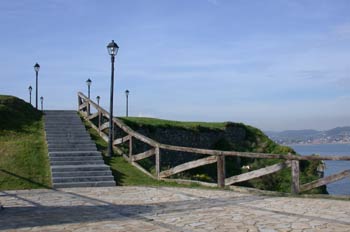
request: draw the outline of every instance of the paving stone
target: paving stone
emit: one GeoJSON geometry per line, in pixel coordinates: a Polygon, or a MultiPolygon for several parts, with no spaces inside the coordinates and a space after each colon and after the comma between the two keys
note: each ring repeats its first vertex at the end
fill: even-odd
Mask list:
{"type": "Polygon", "coordinates": [[[0,202],[5,206],[5,210],[0,211],[0,231],[104,231],[108,232],[115,231],[157,231],[161,232],[176,231],[193,231],[197,232],[210,231],[304,231],[350,231],[350,220],[348,216],[350,212],[350,201],[344,201],[321,199],[312,199],[260,196],[229,191],[209,190],[187,188],[147,187],[111,187],[91,188],[87,187],[51,190],[46,189],[11,191],[1,191],[0,196],[0,202]]]}

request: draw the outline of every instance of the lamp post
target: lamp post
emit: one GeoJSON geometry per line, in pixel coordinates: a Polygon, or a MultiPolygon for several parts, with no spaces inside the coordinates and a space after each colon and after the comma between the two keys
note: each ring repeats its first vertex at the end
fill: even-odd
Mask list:
{"type": "Polygon", "coordinates": [[[89,79],[86,81],[86,83],[88,87],[88,97],[90,100],[90,88],[92,81],[93,80],[89,79]]]}
{"type": "Polygon", "coordinates": [[[131,91],[127,90],[125,91],[126,99],[126,117],[128,117],[128,100],[129,92],[131,91]]]}
{"type": "Polygon", "coordinates": [[[109,138],[108,151],[108,155],[111,156],[113,155],[113,98],[114,78],[114,67],[115,57],[117,53],[119,48],[117,44],[116,44],[113,39],[107,46],[108,52],[111,57],[111,77],[110,96],[110,105],[109,124],[109,138]]]}
{"type": "Polygon", "coordinates": [[[42,95],[40,98],[41,104],[41,111],[43,111],[43,103],[44,99],[42,95]]]}
{"type": "Polygon", "coordinates": [[[99,107],[100,97],[101,96],[97,96],[96,99],[99,107]]]}
{"type": "Polygon", "coordinates": [[[29,99],[30,97],[29,101],[30,99],[30,105],[31,103],[31,96],[32,90],[32,86],[29,86],[28,91],[29,89],[29,99]]]}
{"type": "MultiPolygon", "coordinates": [[[[88,87],[88,98],[90,101],[90,87],[92,82],[91,79],[88,79],[86,82],[86,83],[88,87]]],[[[89,116],[90,114],[90,103],[88,103],[88,106],[87,111],[89,112],[87,112],[89,116]]]]}
{"type": "Polygon", "coordinates": [[[34,69],[36,73],[36,109],[38,109],[38,73],[40,69],[40,66],[37,62],[34,66],[34,69]]]}

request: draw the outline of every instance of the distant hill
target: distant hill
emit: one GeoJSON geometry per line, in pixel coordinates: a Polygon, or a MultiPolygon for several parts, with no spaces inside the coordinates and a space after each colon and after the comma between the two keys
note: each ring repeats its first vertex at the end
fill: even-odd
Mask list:
{"type": "Polygon", "coordinates": [[[271,139],[280,144],[313,144],[336,143],[350,143],[350,125],[345,127],[338,127],[328,130],[324,131],[310,130],[288,130],[279,132],[271,131],[267,131],[265,132],[271,139]]]}

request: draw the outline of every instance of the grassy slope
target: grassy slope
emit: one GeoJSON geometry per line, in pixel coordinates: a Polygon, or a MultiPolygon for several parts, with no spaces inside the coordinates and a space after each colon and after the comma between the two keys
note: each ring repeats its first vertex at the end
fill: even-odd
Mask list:
{"type": "Polygon", "coordinates": [[[44,136],[43,121],[41,113],[33,108],[31,105],[15,97],[0,95],[0,190],[17,189],[24,189],[50,187],[50,178],[49,163],[47,153],[47,149],[44,136]]]}
{"type": "MultiPolygon", "coordinates": [[[[289,153],[296,154],[294,150],[289,147],[278,145],[267,137],[261,130],[241,123],[223,122],[185,122],[165,120],[153,118],[131,117],[121,117],[120,119],[132,128],[136,130],[141,127],[154,128],[160,127],[165,128],[179,128],[198,131],[215,130],[224,130],[229,125],[238,128],[243,128],[246,132],[246,138],[242,141],[238,143],[234,143],[224,140],[217,143],[213,149],[224,150],[230,150],[256,152],[280,154],[287,154],[289,153]]],[[[290,192],[291,181],[291,173],[290,169],[285,169],[277,173],[243,183],[243,185],[268,190],[274,190],[286,192],[290,192]]],[[[302,172],[300,178],[301,183],[306,183],[311,181],[317,179],[316,170],[319,161],[301,161],[300,166],[302,172]]],[[[241,158],[243,164],[249,164],[253,169],[253,170],[280,162],[280,160],[274,159],[251,159],[241,158]]],[[[246,171],[242,170],[234,170],[234,162],[229,162],[229,158],[227,158],[226,167],[227,176],[235,175],[246,171]]],[[[205,174],[212,173],[215,177],[217,171],[208,165],[198,169],[204,174],[204,179],[208,178],[205,174]]],[[[325,193],[325,188],[320,188],[309,191],[311,193],[325,193]]]]}
{"type": "MultiPolygon", "coordinates": [[[[114,176],[117,185],[126,186],[136,185],[141,186],[162,186],[187,187],[190,185],[183,185],[172,182],[159,181],[151,178],[140,171],[133,166],[129,163],[121,156],[114,156],[110,158],[106,156],[107,152],[107,144],[89,124],[84,120],[85,126],[89,132],[92,138],[95,142],[99,151],[101,151],[106,164],[110,166],[114,176]]],[[[201,187],[197,184],[191,184],[190,186],[201,187]]]]}

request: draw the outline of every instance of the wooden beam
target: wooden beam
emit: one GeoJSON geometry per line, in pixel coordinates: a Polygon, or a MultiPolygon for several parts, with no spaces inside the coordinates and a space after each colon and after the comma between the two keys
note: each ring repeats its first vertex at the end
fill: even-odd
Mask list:
{"type": "Polygon", "coordinates": [[[101,130],[101,116],[102,116],[100,111],[98,111],[98,125],[99,133],[101,130]]]}
{"type": "Polygon", "coordinates": [[[94,129],[98,132],[102,139],[108,143],[109,137],[104,133],[97,128],[98,127],[94,125],[91,121],[87,121],[93,129],[94,129]]]}
{"type": "Polygon", "coordinates": [[[217,184],[194,180],[178,179],[173,179],[164,178],[160,179],[166,182],[175,182],[179,184],[196,184],[208,187],[217,187],[217,184]]]}
{"type": "Polygon", "coordinates": [[[138,169],[144,173],[148,176],[152,178],[153,179],[158,179],[155,177],[141,166],[137,163],[136,162],[132,162],[131,164],[138,169]]]}
{"type": "Polygon", "coordinates": [[[85,108],[87,108],[87,102],[82,103],[79,107],[79,111],[80,111],[85,108]]]}
{"type": "Polygon", "coordinates": [[[348,170],[342,171],[342,172],[325,177],[311,182],[300,186],[300,190],[301,192],[305,191],[322,186],[342,179],[348,177],[346,176],[350,176],[350,169],[348,170]]]}
{"type": "Polygon", "coordinates": [[[107,122],[103,123],[100,127],[101,132],[102,131],[108,128],[109,128],[109,122],[107,122]]]}
{"type": "Polygon", "coordinates": [[[245,173],[227,178],[225,180],[225,185],[230,185],[236,183],[245,181],[256,178],[266,175],[271,174],[285,168],[290,166],[290,161],[286,161],[276,164],[263,168],[246,173],[245,173]]]}
{"type": "Polygon", "coordinates": [[[91,114],[87,117],[89,120],[93,120],[92,119],[99,116],[99,115],[98,111],[97,113],[91,114]]]}
{"type": "Polygon", "coordinates": [[[155,148],[155,158],[156,174],[158,179],[160,178],[161,164],[160,149],[157,145],[155,148]]]}
{"type": "Polygon", "coordinates": [[[349,160],[350,162],[350,155],[348,156],[301,156],[289,154],[277,154],[261,153],[247,152],[227,151],[213,150],[197,148],[187,147],[176,146],[170,145],[160,144],[159,147],[166,150],[169,150],[185,152],[201,154],[212,155],[219,156],[217,155],[232,156],[244,157],[251,158],[266,158],[273,159],[296,160],[349,160]]]}
{"type": "Polygon", "coordinates": [[[133,162],[133,141],[132,136],[129,136],[129,162],[133,162]]]}
{"type": "Polygon", "coordinates": [[[116,139],[113,141],[113,145],[118,145],[127,141],[129,141],[129,140],[131,136],[129,135],[126,136],[121,138],[116,139]]]}
{"type": "Polygon", "coordinates": [[[167,177],[186,170],[191,169],[205,165],[217,162],[217,158],[213,156],[211,156],[209,157],[204,158],[197,160],[188,162],[177,166],[173,168],[167,170],[160,173],[160,177],[162,178],[167,177]]]}
{"type": "Polygon", "coordinates": [[[144,159],[152,156],[155,155],[156,150],[157,149],[153,148],[149,150],[132,156],[132,161],[136,161],[144,159]]]}
{"type": "Polygon", "coordinates": [[[292,177],[291,192],[293,194],[299,194],[300,190],[300,186],[299,179],[300,172],[299,161],[297,160],[292,160],[291,162],[292,166],[291,169],[292,173],[292,177]]]}
{"type": "Polygon", "coordinates": [[[217,156],[217,183],[219,188],[224,188],[225,186],[225,157],[221,155],[222,156],[217,156]]]}

